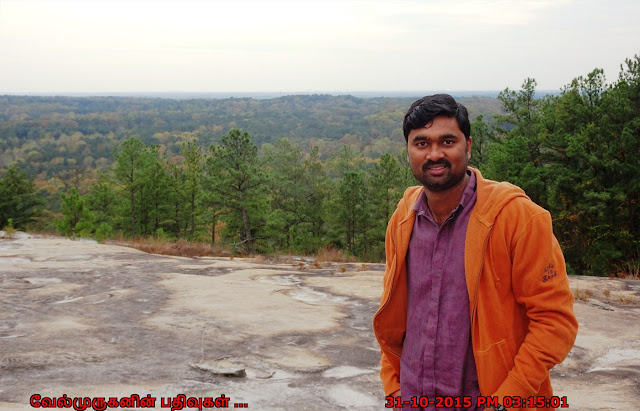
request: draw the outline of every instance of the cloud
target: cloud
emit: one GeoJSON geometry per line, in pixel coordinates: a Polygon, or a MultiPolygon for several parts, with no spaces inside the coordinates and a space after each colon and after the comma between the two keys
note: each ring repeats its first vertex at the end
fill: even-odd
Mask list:
{"type": "Polygon", "coordinates": [[[471,0],[465,0],[453,2],[440,0],[434,1],[419,1],[408,0],[404,1],[383,3],[374,2],[373,9],[378,15],[397,16],[400,20],[404,19],[408,23],[414,24],[418,21],[422,21],[425,25],[443,21],[452,26],[460,27],[460,25],[487,26],[508,26],[529,24],[534,21],[539,15],[569,2],[568,0],[530,0],[526,1],[488,0],[483,1],[471,0]]]}
{"type": "Polygon", "coordinates": [[[640,3],[630,0],[614,0],[606,4],[597,0],[539,0],[462,0],[454,2],[439,0],[277,0],[273,1],[257,0],[0,0],[0,91],[61,89],[74,91],[84,87],[93,90],[202,90],[213,91],[332,90],[487,89],[517,87],[525,76],[537,77],[542,88],[561,87],[573,77],[610,63],[615,71],[606,71],[611,79],[622,60],[638,50],[634,41],[640,33],[635,17],[640,13],[640,3]]]}

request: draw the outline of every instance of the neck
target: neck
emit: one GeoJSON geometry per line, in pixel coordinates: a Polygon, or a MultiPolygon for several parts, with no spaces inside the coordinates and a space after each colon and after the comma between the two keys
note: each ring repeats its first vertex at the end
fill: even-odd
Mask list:
{"type": "Polygon", "coordinates": [[[466,172],[464,177],[459,183],[447,190],[443,191],[431,191],[425,187],[424,190],[427,197],[427,203],[430,211],[435,221],[439,226],[443,224],[450,215],[452,211],[459,203],[468,181],[470,177],[466,172]]]}

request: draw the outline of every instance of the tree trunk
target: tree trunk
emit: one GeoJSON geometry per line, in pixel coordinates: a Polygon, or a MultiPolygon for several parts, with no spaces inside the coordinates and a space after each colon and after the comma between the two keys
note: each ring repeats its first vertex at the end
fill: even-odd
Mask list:
{"type": "Polygon", "coordinates": [[[131,238],[133,239],[135,236],[135,190],[131,188],[130,193],[130,199],[131,219],[131,238]]]}
{"type": "Polygon", "coordinates": [[[154,197],[155,203],[155,210],[154,229],[154,234],[158,233],[159,225],[159,197],[157,193],[157,191],[154,197]]]}
{"type": "Polygon", "coordinates": [[[190,236],[193,238],[195,231],[195,192],[192,192],[191,199],[191,216],[190,220],[191,225],[190,230],[190,236]]]}
{"type": "Polygon", "coordinates": [[[245,242],[246,246],[245,248],[248,254],[253,254],[253,241],[250,228],[248,215],[247,214],[246,209],[242,208],[241,212],[244,229],[244,236],[243,242],[245,242]]]}
{"type": "Polygon", "coordinates": [[[211,245],[214,246],[215,244],[215,232],[216,220],[215,215],[213,218],[211,230],[211,245]]]}

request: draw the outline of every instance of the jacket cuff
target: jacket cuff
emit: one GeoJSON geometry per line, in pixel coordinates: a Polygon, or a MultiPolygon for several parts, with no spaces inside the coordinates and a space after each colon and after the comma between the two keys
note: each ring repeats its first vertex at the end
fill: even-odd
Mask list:
{"type": "Polygon", "coordinates": [[[527,398],[535,395],[536,393],[531,390],[516,379],[509,373],[506,378],[501,385],[493,395],[493,396],[497,397],[500,404],[504,406],[504,396],[514,397],[527,398]]]}

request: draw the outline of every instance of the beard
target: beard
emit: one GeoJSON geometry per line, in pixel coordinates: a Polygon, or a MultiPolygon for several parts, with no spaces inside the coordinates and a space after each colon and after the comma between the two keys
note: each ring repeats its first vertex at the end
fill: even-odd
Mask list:
{"type": "Polygon", "coordinates": [[[419,170],[412,170],[415,178],[427,189],[434,192],[440,192],[445,191],[457,185],[465,177],[467,169],[466,164],[462,167],[460,171],[456,171],[452,170],[451,163],[445,159],[441,159],[437,161],[429,161],[423,164],[419,170]],[[428,169],[437,165],[441,165],[445,167],[443,175],[439,176],[433,176],[428,173],[428,169]]]}

